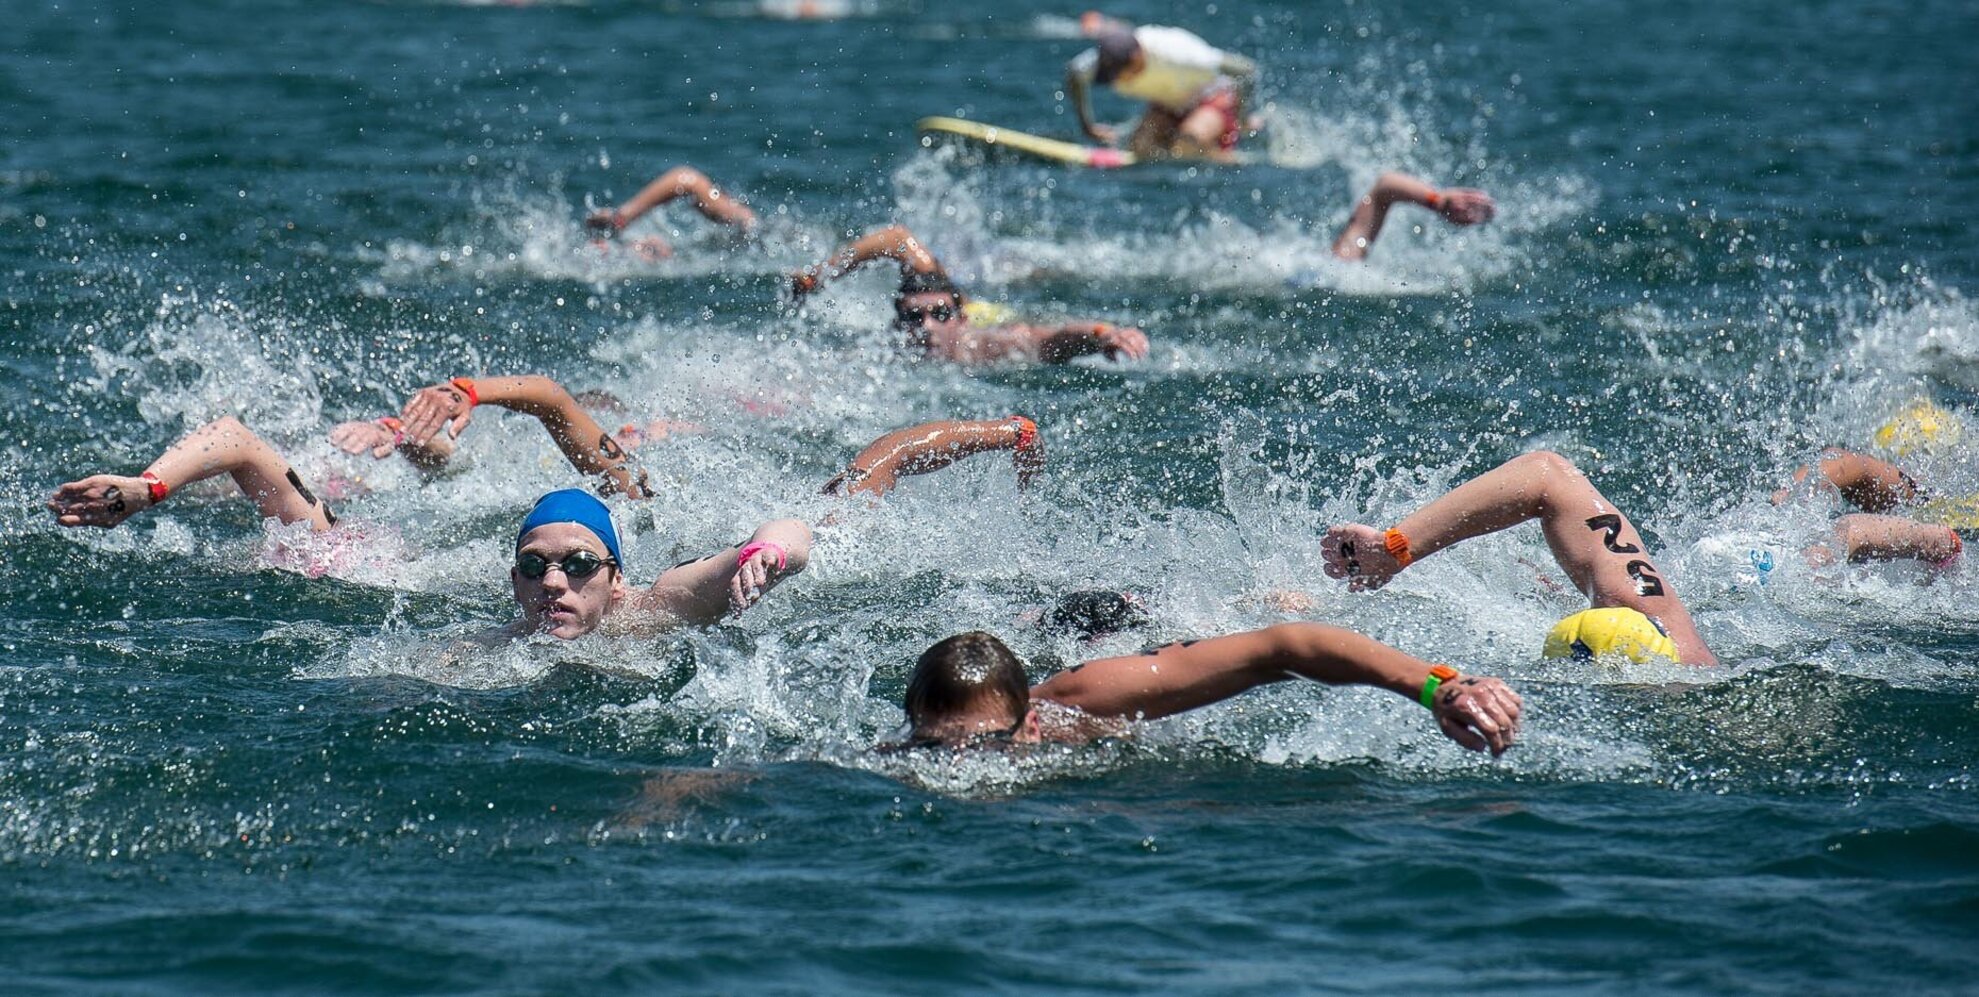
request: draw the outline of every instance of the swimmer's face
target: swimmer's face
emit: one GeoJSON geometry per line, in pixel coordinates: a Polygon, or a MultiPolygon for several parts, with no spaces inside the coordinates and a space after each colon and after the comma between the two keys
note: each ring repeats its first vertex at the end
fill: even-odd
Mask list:
{"type": "Polygon", "coordinates": [[[967,322],[959,296],[939,291],[927,291],[898,296],[895,300],[896,324],[905,329],[929,331],[943,331],[961,328],[967,322]]]}
{"type": "Polygon", "coordinates": [[[611,557],[603,542],[587,528],[574,523],[551,523],[535,528],[523,537],[516,555],[533,554],[554,564],[539,578],[528,578],[512,566],[510,572],[515,600],[521,608],[525,625],[531,630],[543,632],[560,639],[572,639],[593,631],[626,594],[622,572],[608,564],[583,577],[573,577],[560,566],[570,554],[582,551],[602,560],[611,557]]]}
{"type": "Polygon", "coordinates": [[[910,742],[922,744],[939,744],[952,747],[966,747],[997,742],[1020,743],[1036,743],[1041,740],[1038,721],[1035,712],[1028,709],[1018,715],[1009,703],[999,696],[983,696],[964,709],[940,718],[923,718],[923,722],[915,726],[910,736],[910,742]]]}

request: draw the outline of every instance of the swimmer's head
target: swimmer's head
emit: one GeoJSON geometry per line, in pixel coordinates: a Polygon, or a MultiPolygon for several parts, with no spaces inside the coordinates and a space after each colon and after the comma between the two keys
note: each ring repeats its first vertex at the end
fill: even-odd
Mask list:
{"type": "Polygon", "coordinates": [[[1107,635],[1145,626],[1150,622],[1148,614],[1132,595],[1110,590],[1081,590],[1064,595],[1040,619],[1039,626],[1049,632],[1067,633],[1084,640],[1094,640],[1107,635]]]}
{"type": "Polygon", "coordinates": [[[1035,728],[1030,712],[1029,683],[1021,661],[1000,639],[981,631],[954,635],[930,647],[918,659],[905,693],[904,706],[911,729],[909,743],[961,745],[986,736],[1022,739],[1035,728]]]}
{"type": "Polygon", "coordinates": [[[598,498],[580,489],[563,489],[543,495],[520,526],[515,544],[519,551],[530,532],[540,526],[555,523],[574,523],[590,531],[605,547],[613,561],[623,564],[618,536],[609,509],[598,498]]]}
{"type": "Polygon", "coordinates": [[[1098,56],[1094,78],[1098,84],[1111,84],[1124,75],[1131,75],[1142,55],[1141,47],[1131,28],[1118,22],[1103,22],[1092,25],[1087,32],[1096,41],[1098,56]]]}
{"type": "Polygon", "coordinates": [[[1547,635],[1543,653],[1548,658],[1570,657],[1577,661],[1588,661],[1598,657],[1618,654],[1642,664],[1658,657],[1678,661],[1678,653],[1674,642],[1658,623],[1639,611],[1621,606],[1586,610],[1574,614],[1558,622],[1547,635]]]}
{"type": "Polygon", "coordinates": [[[940,272],[910,271],[902,280],[894,301],[896,312],[896,325],[904,329],[919,331],[962,325],[968,321],[964,308],[964,296],[948,276],[940,272]]]}
{"type": "Polygon", "coordinates": [[[1907,456],[1914,452],[1932,452],[1948,449],[1958,444],[1963,434],[1963,424],[1955,414],[1921,397],[1911,403],[1875,431],[1874,440],[1877,446],[1899,457],[1907,456]]]}
{"type": "Polygon", "coordinates": [[[509,573],[514,597],[523,614],[522,623],[527,630],[570,640],[594,631],[628,594],[619,560],[619,541],[606,507],[592,495],[573,489],[545,494],[525,520],[516,539],[516,556],[509,573]]]}

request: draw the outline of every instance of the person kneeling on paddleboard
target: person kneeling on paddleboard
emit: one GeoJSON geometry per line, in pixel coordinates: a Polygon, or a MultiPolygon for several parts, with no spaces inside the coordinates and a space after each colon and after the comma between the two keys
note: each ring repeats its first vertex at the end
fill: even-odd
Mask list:
{"type": "Polygon", "coordinates": [[[1081,19],[1082,32],[1097,43],[1068,62],[1065,86],[1085,135],[1108,146],[1119,144],[1114,130],[1093,120],[1088,93],[1094,83],[1110,85],[1118,95],[1146,101],[1148,106],[1126,145],[1140,159],[1171,157],[1235,161],[1235,148],[1243,131],[1254,130],[1243,117],[1255,82],[1256,66],[1251,60],[1216,49],[1195,34],[1180,28],[1145,25],[1136,26],[1089,11],[1081,19]]]}
{"type": "Polygon", "coordinates": [[[819,263],[791,274],[792,295],[799,300],[818,289],[825,280],[839,278],[878,258],[897,261],[903,278],[895,297],[896,324],[907,334],[908,344],[936,357],[962,363],[982,364],[1019,359],[1059,364],[1087,354],[1100,354],[1111,360],[1140,360],[1148,354],[1148,337],[1138,328],[1088,320],[1046,325],[997,321],[976,303],[968,301],[931,252],[906,227],[895,225],[871,232],[819,263]]]}

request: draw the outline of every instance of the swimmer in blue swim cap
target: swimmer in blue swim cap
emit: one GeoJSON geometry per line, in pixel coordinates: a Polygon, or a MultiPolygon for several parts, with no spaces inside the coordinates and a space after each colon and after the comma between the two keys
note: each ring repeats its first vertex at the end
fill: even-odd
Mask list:
{"type": "Polygon", "coordinates": [[[837,279],[876,259],[888,259],[899,265],[902,279],[894,300],[896,324],[907,336],[908,345],[930,356],[963,364],[986,364],[1022,360],[1054,364],[1095,353],[1111,360],[1141,360],[1148,354],[1148,337],[1138,328],[1088,320],[1048,324],[1013,322],[975,310],[932,253],[904,226],[893,225],[869,233],[819,263],[791,274],[791,292],[797,300],[818,290],[826,280],[837,279]]]}
{"type": "MultiPolygon", "coordinates": [[[[1538,519],[1554,558],[1578,590],[1588,594],[1593,610],[1627,609],[1642,615],[1667,642],[1638,639],[1641,649],[1688,664],[1717,664],[1669,579],[1654,563],[1643,538],[1624,514],[1601,494],[1569,460],[1548,451],[1519,456],[1439,497],[1386,530],[1357,523],[1331,527],[1321,545],[1328,576],[1347,581],[1352,591],[1378,589],[1414,562],[1467,539],[1538,519]]],[[[1587,621],[1589,636],[1613,632],[1628,617],[1611,614],[1587,621]]]]}

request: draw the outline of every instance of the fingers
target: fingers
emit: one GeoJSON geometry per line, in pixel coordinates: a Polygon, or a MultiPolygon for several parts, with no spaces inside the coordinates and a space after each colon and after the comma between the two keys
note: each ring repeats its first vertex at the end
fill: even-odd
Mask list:
{"type": "Polygon", "coordinates": [[[758,553],[739,566],[730,584],[732,606],[739,611],[748,607],[760,600],[763,589],[768,585],[769,571],[766,565],[767,554],[758,553]]]}
{"type": "Polygon", "coordinates": [[[1439,718],[1439,726],[1444,734],[1464,748],[1474,751],[1484,751],[1490,746],[1484,737],[1469,729],[1462,723],[1450,717],[1439,718]]]}
{"type": "Polygon", "coordinates": [[[459,437],[472,420],[472,408],[466,408],[453,418],[448,427],[450,436],[455,439],[459,437]]]}
{"type": "Polygon", "coordinates": [[[397,446],[392,441],[386,440],[381,442],[371,449],[371,455],[376,459],[384,459],[390,456],[397,446]]]}
{"type": "Polygon", "coordinates": [[[1439,693],[1439,719],[1446,733],[1459,743],[1473,750],[1489,749],[1494,755],[1500,755],[1515,742],[1521,717],[1522,702],[1516,693],[1497,679],[1465,677],[1445,686],[1439,693]],[[1452,732],[1452,726],[1475,732],[1475,743],[1452,732]]]}

